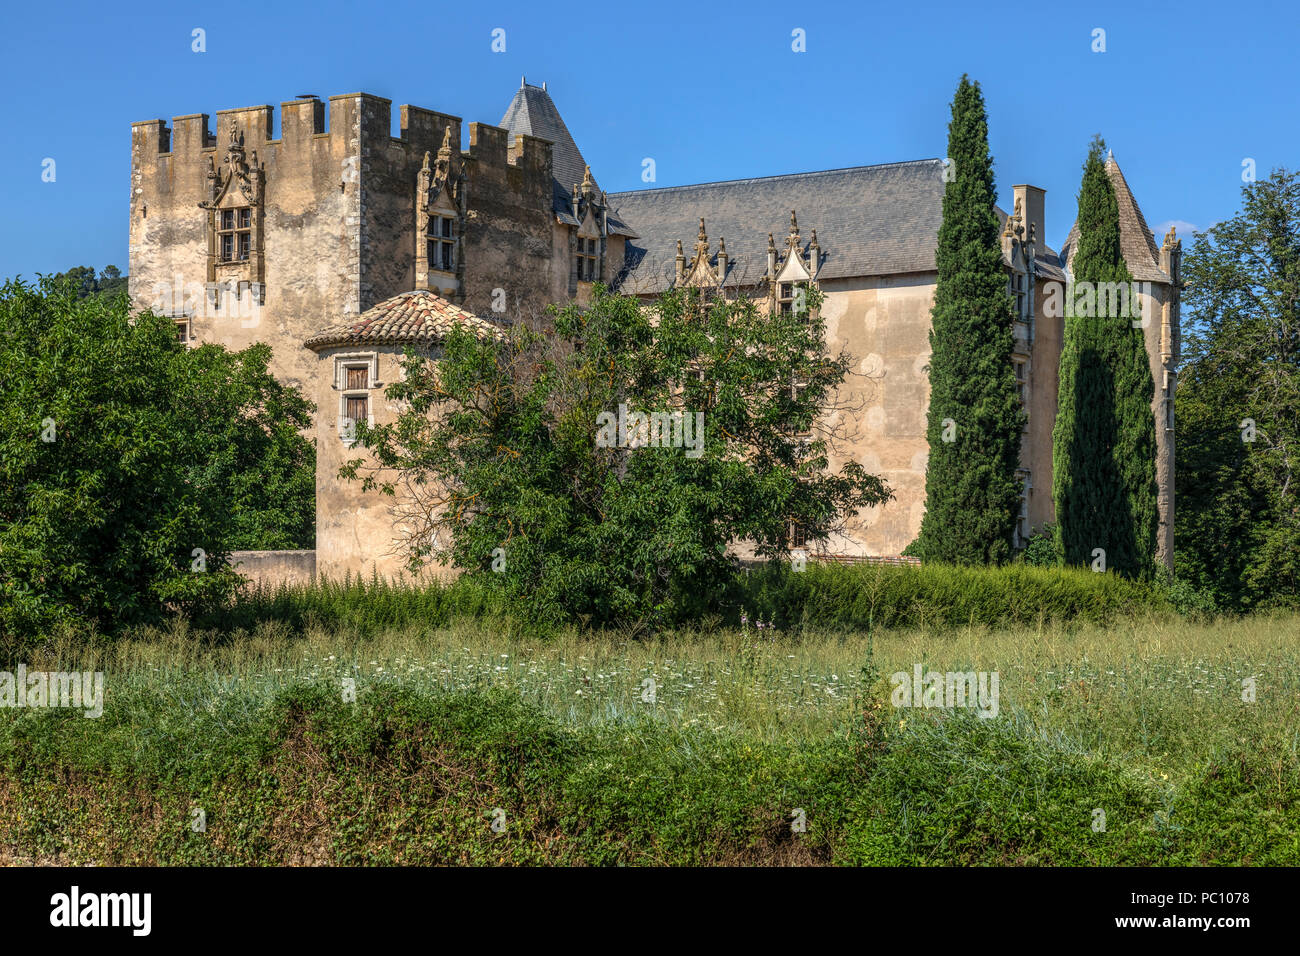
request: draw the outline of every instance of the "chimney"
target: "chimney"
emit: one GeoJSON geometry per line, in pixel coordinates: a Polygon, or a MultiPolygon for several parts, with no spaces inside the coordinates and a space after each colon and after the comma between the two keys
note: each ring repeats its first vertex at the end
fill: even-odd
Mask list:
{"type": "Polygon", "coordinates": [[[1044,216],[1045,202],[1045,190],[1036,186],[1020,184],[1013,187],[1015,201],[1020,203],[1025,229],[1022,241],[1029,242],[1031,225],[1036,248],[1041,251],[1046,244],[1046,237],[1044,216]]]}

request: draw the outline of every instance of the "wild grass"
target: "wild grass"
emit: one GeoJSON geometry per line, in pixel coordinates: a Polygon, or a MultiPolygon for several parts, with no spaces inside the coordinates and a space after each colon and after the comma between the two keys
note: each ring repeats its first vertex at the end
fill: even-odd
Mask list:
{"type": "Polygon", "coordinates": [[[105,671],[105,715],[97,721],[61,711],[0,710],[0,842],[64,860],[168,862],[495,862],[1190,863],[1300,863],[1300,618],[1285,614],[1197,623],[1155,614],[1114,624],[842,631],[712,627],[645,638],[571,631],[533,640],[484,620],[365,629],[263,622],[250,629],[205,632],[182,622],[113,642],[55,642],[33,650],[29,669],[105,671]],[[919,663],[927,670],[999,672],[1000,716],[891,708],[887,676],[919,663]],[[482,816],[497,805],[521,822],[510,841],[497,840],[482,816]],[[184,826],[192,805],[208,807],[213,836],[201,838],[184,826]],[[793,838],[787,817],[795,806],[808,812],[809,831],[793,838]],[[343,678],[356,681],[356,703],[342,702],[343,678]],[[1107,811],[1108,831],[1090,829],[1097,808],[1107,811]],[[1254,680],[1254,701],[1242,700],[1246,679],[1254,680]]]}
{"type": "MultiPolygon", "coordinates": [[[[769,627],[675,633],[646,641],[568,631],[548,641],[520,639],[486,624],[467,621],[442,628],[407,626],[368,635],[313,626],[297,637],[275,623],[229,634],[204,633],[179,622],[102,647],[50,646],[27,663],[30,669],[105,670],[109,708],[143,697],[209,708],[236,697],[258,705],[301,683],[337,688],[350,676],[359,692],[385,685],[424,694],[503,690],[569,724],[590,726],[652,720],[671,726],[750,735],[769,742],[835,732],[851,719],[868,653],[866,635],[803,632],[793,635],[769,627]]],[[[1292,752],[1300,732],[1300,619],[1281,615],[1203,623],[1154,618],[1113,627],[965,628],[936,633],[917,629],[878,632],[870,639],[875,666],[886,675],[921,664],[926,671],[999,671],[1002,713],[1016,713],[1039,733],[1083,751],[1149,768],[1156,776],[1190,770],[1221,741],[1242,741],[1251,727],[1288,726],[1292,752]],[[1243,680],[1255,680],[1256,703],[1242,702],[1243,680]]]]}

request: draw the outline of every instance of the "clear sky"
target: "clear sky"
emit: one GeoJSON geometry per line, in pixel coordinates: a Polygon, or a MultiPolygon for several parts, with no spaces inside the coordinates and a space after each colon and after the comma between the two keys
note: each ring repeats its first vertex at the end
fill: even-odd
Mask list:
{"type": "Polygon", "coordinates": [[[114,263],[126,271],[131,122],[216,111],[291,99],[298,93],[371,92],[404,103],[496,124],[523,77],[547,87],[604,190],[642,189],[642,159],[655,159],[658,187],[944,156],[950,98],[963,71],[982,84],[987,102],[1000,203],[1008,209],[1011,185],[1027,181],[1047,189],[1047,240],[1058,249],[1073,219],[1081,164],[1093,133],[1105,136],[1154,230],[1204,228],[1232,215],[1239,205],[1243,160],[1253,159],[1261,177],[1275,166],[1300,166],[1300,7],[1292,0],[1008,4],[929,2],[783,2],[467,3],[334,0],[207,3],[137,0],[127,4],[38,2],[8,4],[0,44],[5,148],[0,153],[6,228],[0,231],[0,277],[114,263]],[[194,29],[205,30],[206,53],[192,52],[194,29]],[[505,30],[505,52],[494,52],[492,32],[505,30]],[[53,183],[41,180],[46,158],[55,160],[53,183]],[[794,30],[802,30],[807,51],[794,52],[794,30]],[[1093,52],[1096,29],[1104,30],[1105,52],[1093,52]]]}

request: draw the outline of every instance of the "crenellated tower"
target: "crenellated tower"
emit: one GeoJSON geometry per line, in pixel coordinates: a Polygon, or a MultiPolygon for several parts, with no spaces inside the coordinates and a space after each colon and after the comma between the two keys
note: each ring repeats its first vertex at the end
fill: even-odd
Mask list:
{"type": "Polygon", "coordinates": [[[461,151],[462,119],[411,105],[400,106],[400,136],[391,135],[391,101],[366,93],[332,96],[327,103],[311,95],[280,104],[280,137],[274,138],[275,110],[269,105],[219,111],[214,132],[207,113],[133,124],[130,214],[130,292],[136,304],[172,316],[182,340],[241,348],[260,340],[273,348],[273,371],[284,381],[303,387],[315,373],[316,358],[302,343],[326,324],[359,315],[390,296],[415,290],[430,290],[475,313],[505,317],[520,310],[540,312],[550,300],[553,271],[570,267],[567,255],[557,263],[553,248],[552,161],[550,143],[523,133],[510,142],[507,129],[471,122],[468,150],[461,151]]]}

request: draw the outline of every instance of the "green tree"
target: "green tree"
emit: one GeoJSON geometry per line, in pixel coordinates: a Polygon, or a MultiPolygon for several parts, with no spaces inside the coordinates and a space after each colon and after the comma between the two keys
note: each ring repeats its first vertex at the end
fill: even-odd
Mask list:
{"type": "Polygon", "coordinates": [[[858,508],[887,501],[887,487],[851,460],[837,474],[828,470],[828,450],[838,438],[823,415],[850,366],[847,356],[826,354],[816,292],[793,314],[769,314],[748,300],[704,300],[696,292],[668,292],[652,306],[598,288],[594,302],[553,312],[553,329],[511,328],[501,342],[454,330],[437,359],[408,353],[404,380],[387,386],[387,396],[408,404],[395,423],[358,429],[358,441],[373,454],[342,469],[366,487],[417,495],[410,508],[412,566],[434,559],[481,575],[542,623],[676,620],[718,606],[737,567],[728,546],[748,541],[761,556],[779,557],[788,551],[792,522],[804,528],[810,542],[825,538],[858,508]],[[627,412],[683,416],[681,447],[627,447],[627,412]]]}
{"type": "Polygon", "coordinates": [[[1024,415],[1019,403],[1013,362],[1013,315],[994,205],[995,189],[985,107],[979,86],[963,75],[953,101],[949,137],[950,178],[945,189],[936,256],[938,276],[932,312],[929,407],[927,421],[929,454],[926,477],[926,509],[918,538],[907,550],[923,560],[965,564],[1003,563],[1012,556],[1019,492],[1016,474],[1024,415]]]}
{"type": "Polygon", "coordinates": [[[1294,604],[1300,597],[1300,174],[1283,169],[1243,188],[1243,207],[1236,216],[1198,235],[1184,261],[1186,332],[1183,343],[1184,367],[1177,386],[1177,499],[1175,512],[1178,572],[1199,587],[1211,591],[1222,606],[1240,610],[1272,604],[1294,604]]]}
{"type": "Polygon", "coordinates": [[[1091,564],[1096,548],[1104,551],[1107,568],[1131,577],[1149,575],[1153,569],[1158,527],[1154,419],[1151,409],[1154,388],[1141,327],[1127,291],[1133,282],[1122,257],[1117,200],[1105,168],[1103,141],[1098,136],[1090,145],[1078,199],[1078,246],[1072,262],[1072,288],[1065,293],[1075,308],[1067,311],[1060,367],[1058,409],[1053,436],[1053,492],[1063,555],[1067,564],[1091,564]],[[1127,290],[1123,295],[1105,294],[1107,288],[1127,290]]]}
{"type": "Polygon", "coordinates": [[[48,632],[60,624],[92,623],[104,630],[159,618],[167,609],[192,610],[224,598],[239,579],[225,564],[232,548],[252,545],[289,546],[310,540],[314,466],[312,445],[298,433],[310,423],[310,406],[293,390],[278,384],[266,369],[271,351],[263,345],[232,354],[215,345],[189,350],[177,342],[173,321],[147,313],[132,317],[126,297],[83,296],[77,281],[44,279],[37,288],[15,280],[0,288],[0,362],[9,370],[0,389],[0,632],[21,637],[48,632]]]}
{"type": "Polygon", "coordinates": [[[55,274],[52,278],[54,282],[59,283],[66,280],[73,283],[80,298],[92,296],[114,296],[127,291],[127,277],[122,275],[116,266],[108,265],[97,276],[93,267],[85,266],[74,267],[63,273],[55,274]]]}

